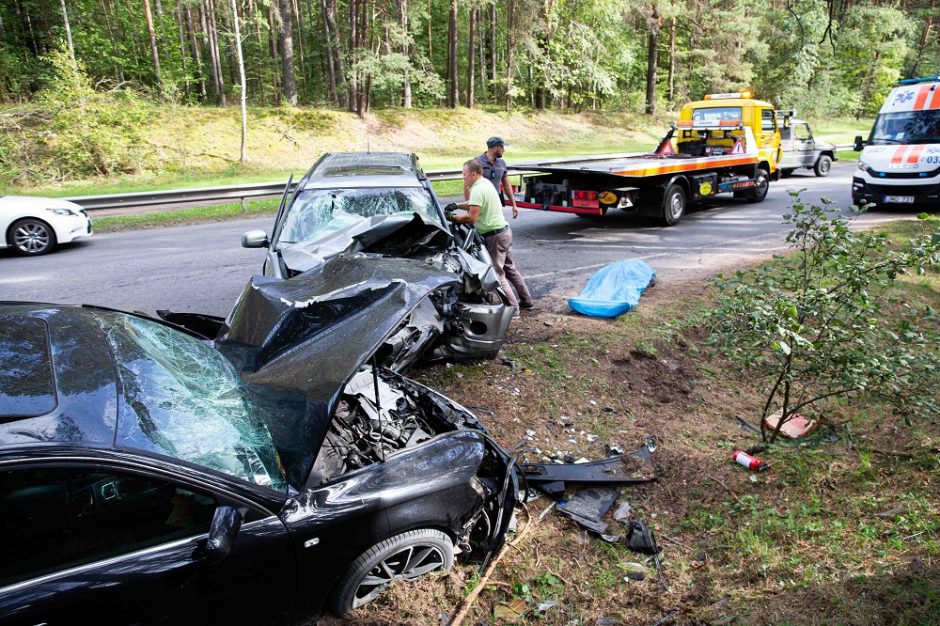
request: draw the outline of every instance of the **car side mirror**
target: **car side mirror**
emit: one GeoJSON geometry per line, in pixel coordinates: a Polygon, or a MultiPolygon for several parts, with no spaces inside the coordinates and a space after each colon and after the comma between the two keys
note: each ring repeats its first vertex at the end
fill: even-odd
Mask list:
{"type": "Polygon", "coordinates": [[[242,247],[249,248],[267,248],[271,244],[265,231],[261,230],[252,230],[242,234],[241,241],[242,247]]]}
{"type": "Polygon", "coordinates": [[[864,141],[861,135],[855,137],[853,149],[855,151],[862,151],[864,146],[864,141]]]}
{"type": "Polygon", "coordinates": [[[231,551],[243,520],[241,513],[235,508],[228,506],[216,507],[211,523],[205,550],[205,558],[211,562],[217,562],[228,556],[231,551]]]}

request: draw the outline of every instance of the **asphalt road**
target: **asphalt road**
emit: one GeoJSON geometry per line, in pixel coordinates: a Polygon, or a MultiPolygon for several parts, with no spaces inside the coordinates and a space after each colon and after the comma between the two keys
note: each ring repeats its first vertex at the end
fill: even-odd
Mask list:
{"type": "MultiPolygon", "coordinates": [[[[618,214],[595,219],[523,209],[513,225],[515,259],[537,297],[545,297],[545,306],[559,306],[564,297],[578,293],[586,278],[596,269],[612,261],[627,258],[643,258],[657,271],[659,283],[695,280],[720,269],[728,269],[769,256],[785,249],[782,217],[792,200],[787,191],[805,188],[804,201],[816,201],[824,195],[843,207],[850,206],[850,182],[853,164],[836,164],[828,178],[817,178],[810,172],[772,183],[767,199],[759,205],[723,198],[688,214],[677,227],[665,228],[618,214]]],[[[91,304],[150,313],[159,308],[226,315],[251,274],[260,271],[265,251],[240,247],[240,233],[255,228],[270,230],[273,218],[267,218],[98,235],[37,258],[23,258],[0,249],[0,299],[91,304]]],[[[859,218],[861,222],[884,221],[913,215],[913,211],[876,212],[859,218]]]]}

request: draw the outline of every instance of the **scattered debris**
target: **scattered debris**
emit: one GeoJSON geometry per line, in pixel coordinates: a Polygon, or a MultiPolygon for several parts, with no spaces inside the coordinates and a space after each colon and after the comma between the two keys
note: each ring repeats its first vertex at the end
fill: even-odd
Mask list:
{"type": "Polygon", "coordinates": [[[761,471],[765,471],[769,469],[769,466],[758,458],[750,455],[741,450],[736,450],[733,454],[733,461],[751,470],[761,471]]]}
{"type": "Polygon", "coordinates": [[[515,598],[507,603],[497,605],[494,609],[493,616],[500,619],[506,620],[510,622],[514,622],[520,618],[525,613],[526,607],[525,599],[515,598]]]}
{"type": "MultiPolygon", "coordinates": [[[[792,414],[783,424],[780,428],[780,434],[792,439],[800,438],[804,437],[817,428],[817,424],[816,420],[808,419],[798,414],[792,414]]],[[[781,418],[782,412],[765,417],[764,423],[767,428],[774,430],[776,429],[781,418]]]]}
{"type": "Polygon", "coordinates": [[[739,426],[743,429],[754,434],[760,435],[760,430],[741,418],[736,416],[736,421],[739,426]]]}
{"type": "Polygon", "coordinates": [[[623,521],[628,520],[631,510],[630,504],[626,501],[622,501],[614,512],[613,516],[616,521],[623,521]]]}
{"type": "MultiPolygon", "coordinates": [[[[537,464],[525,463],[519,464],[527,481],[534,486],[545,491],[542,486],[548,483],[570,483],[624,484],[650,482],[656,479],[655,468],[652,461],[650,443],[655,447],[655,442],[651,438],[648,445],[628,454],[612,457],[599,461],[574,463],[575,459],[571,454],[565,454],[565,464],[537,464]]],[[[553,493],[558,493],[556,488],[553,493]]]]}
{"type": "Polygon", "coordinates": [[[595,626],[618,626],[622,623],[618,618],[610,616],[599,617],[595,622],[595,626]]]}
{"type": "Polygon", "coordinates": [[[634,562],[628,562],[623,565],[625,573],[624,580],[627,581],[633,580],[634,581],[640,581],[646,578],[648,571],[644,565],[634,562]]]}
{"type": "Polygon", "coordinates": [[[629,523],[629,533],[627,539],[627,544],[628,548],[636,552],[652,555],[657,555],[662,549],[656,542],[655,538],[652,531],[645,523],[632,519],[629,523]]]}
{"type": "Polygon", "coordinates": [[[559,504],[558,509],[562,514],[568,517],[580,525],[600,535],[606,534],[609,524],[601,520],[613,505],[617,495],[616,490],[609,488],[604,489],[583,489],[578,491],[568,500],[559,504]]]}
{"type": "Polygon", "coordinates": [[[895,507],[885,511],[877,513],[876,512],[876,516],[884,518],[890,518],[907,512],[908,510],[902,507],[895,507]]]}
{"type": "Polygon", "coordinates": [[[558,605],[558,600],[547,600],[537,605],[536,610],[539,613],[543,613],[554,607],[558,605]]]}

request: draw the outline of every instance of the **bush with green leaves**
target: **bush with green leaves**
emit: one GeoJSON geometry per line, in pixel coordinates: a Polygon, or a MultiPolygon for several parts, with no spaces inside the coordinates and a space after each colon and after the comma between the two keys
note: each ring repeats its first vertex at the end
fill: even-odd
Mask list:
{"type": "Polygon", "coordinates": [[[896,281],[903,273],[923,274],[940,269],[940,220],[923,218],[917,234],[899,245],[880,232],[851,228],[851,221],[832,202],[824,198],[820,206],[803,204],[798,192],[790,192],[794,199],[784,221],[793,227],[786,238],[794,253],[778,261],[728,277],[720,275],[713,281],[718,290],[717,307],[709,314],[710,342],[716,352],[755,376],[763,388],[765,398],[761,416],[761,431],[764,441],[775,442],[782,426],[799,413],[839,397],[855,403],[878,397],[891,401],[907,416],[936,414],[936,381],[940,372],[937,313],[928,305],[914,306],[897,298],[896,281]],[[766,428],[764,418],[779,412],[781,416],[775,429],[766,428]]]}
{"type": "Polygon", "coordinates": [[[43,111],[51,120],[40,139],[45,150],[53,159],[59,169],[58,175],[64,177],[91,175],[105,175],[137,171],[146,147],[140,131],[151,107],[131,90],[121,90],[102,93],[96,91],[80,63],[74,63],[65,49],[58,49],[47,56],[51,73],[38,99],[43,111]]]}

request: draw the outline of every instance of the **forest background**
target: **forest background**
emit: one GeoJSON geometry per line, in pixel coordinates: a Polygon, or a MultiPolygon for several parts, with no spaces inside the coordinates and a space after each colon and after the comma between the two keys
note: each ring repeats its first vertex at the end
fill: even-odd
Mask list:
{"type": "Polygon", "coordinates": [[[245,101],[254,118],[289,118],[280,132],[288,143],[292,128],[327,134],[348,123],[345,117],[381,113],[385,122],[412,119],[404,109],[436,110],[444,124],[453,119],[440,109],[476,109],[505,115],[520,111],[537,118],[544,113],[656,114],[707,93],[748,88],[760,97],[814,119],[872,116],[897,78],[938,73],[940,49],[937,0],[770,0],[275,0],[1,0],[0,5],[0,183],[25,183],[130,173],[147,165],[142,150],[157,123],[184,117],[209,121],[212,110],[245,101]]]}

